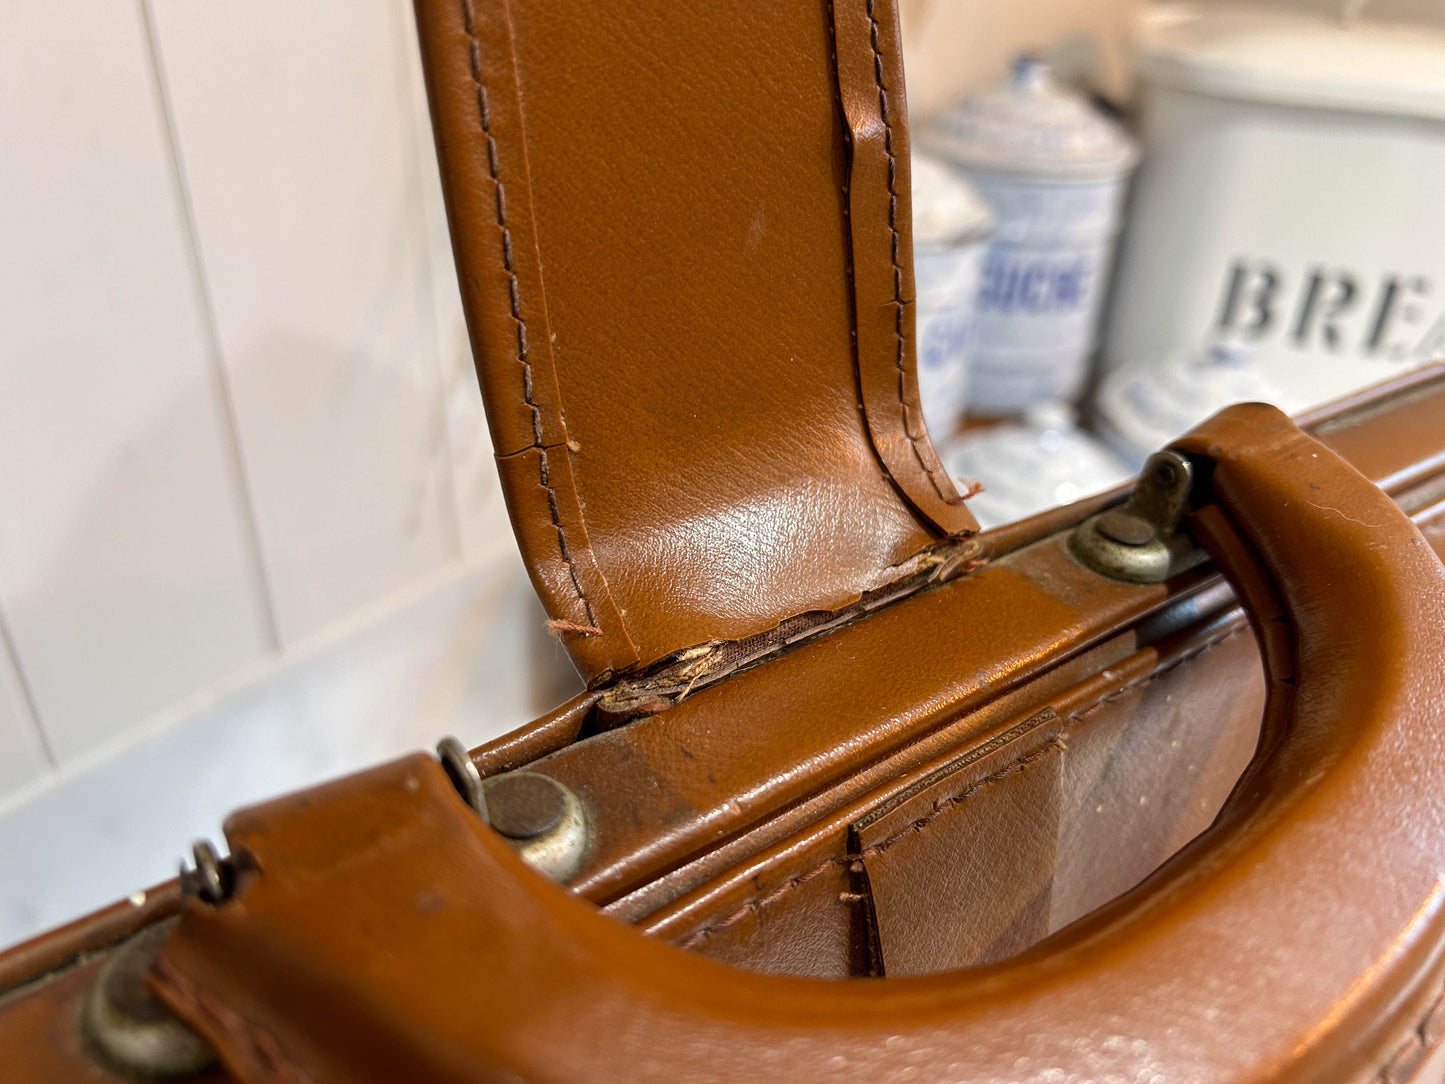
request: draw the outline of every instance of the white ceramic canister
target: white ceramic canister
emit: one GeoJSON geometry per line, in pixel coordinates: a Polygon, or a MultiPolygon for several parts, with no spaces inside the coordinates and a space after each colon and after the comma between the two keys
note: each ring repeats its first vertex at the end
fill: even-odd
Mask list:
{"type": "Polygon", "coordinates": [[[945,440],[953,430],[964,410],[968,362],[974,338],[974,306],[984,254],[995,223],[990,211],[964,178],[939,160],[915,151],[911,159],[918,372],[918,380],[925,423],[935,439],[945,440]]]}
{"type": "Polygon", "coordinates": [[[986,259],[976,306],[977,337],[970,369],[970,411],[985,414],[1017,413],[1036,401],[1076,398],[1085,382],[1127,179],[1138,157],[1134,146],[1122,130],[1075,94],[1056,85],[1044,63],[1022,57],[1006,85],[959,101],[926,124],[922,138],[928,147],[960,166],[994,212],[998,225],[986,259]]]}
{"type": "Polygon", "coordinates": [[[1290,413],[1302,405],[1258,366],[1253,347],[1236,342],[1220,341],[1203,350],[1179,351],[1160,359],[1139,361],[1115,368],[1103,379],[1095,397],[1096,431],[1136,472],[1142,468],[1147,457],[1224,407],[1241,402],[1269,402],[1290,413]]]}
{"type": "Polygon", "coordinates": [[[1135,188],[1106,335],[1105,362],[1110,365],[1161,357],[1222,335],[1254,344],[1261,371],[1303,405],[1318,403],[1445,352],[1445,201],[1438,190],[1445,173],[1445,30],[1272,9],[1171,4],[1152,10],[1140,21],[1140,73],[1144,82],[1142,122],[1146,158],[1135,188]]]}

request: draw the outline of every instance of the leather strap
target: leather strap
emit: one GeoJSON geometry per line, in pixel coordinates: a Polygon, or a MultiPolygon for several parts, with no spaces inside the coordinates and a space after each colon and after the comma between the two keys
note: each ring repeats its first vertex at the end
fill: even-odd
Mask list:
{"type": "Polygon", "coordinates": [[[1438,999],[1445,918],[1440,870],[1445,856],[1445,675],[1445,570],[1414,527],[1380,490],[1270,407],[1232,407],[1177,445],[1213,471],[1207,483],[1217,500],[1198,511],[1193,524],[1246,603],[1266,657],[1268,712],[1261,751],[1215,825],[1137,889],[1015,960],[982,969],[927,977],[841,983],[746,974],[640,936],[535,875],[461,803],[432,759],[417,756],[232,818],[227,836],[248,867],[235,899],[217,908],[193,903],[164,952],[157,979],[166,1001],[212,1040],[240,1079],[461,1080],[510,1074],[528,1079],[754,1079],[786,1072],[795,1079],[883,1079],[1049,1080],[1059,1078],[1340,1080],[1376,1070],[1438,999]]]}
{"type": "Polygon", "coordinates": [[[417,12],[439,156],[465,308],[512,524],[552,625],[589,681],[653,663],[699,643],[751,638],[806,610],[835,610],[918,571],[922,550],[977,529],[924,432],[916,385],[906,110],[894,0],[690,6],[685,19],[671,0],[596,0],[580,6],[544,0],[418,0],[417,12]]]}

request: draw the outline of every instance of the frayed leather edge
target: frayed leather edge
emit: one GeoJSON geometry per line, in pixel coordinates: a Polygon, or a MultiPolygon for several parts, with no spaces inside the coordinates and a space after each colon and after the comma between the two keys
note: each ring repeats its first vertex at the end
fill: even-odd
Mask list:
{"type": "Polygon", "coordinates": [[[591,550],[582,504],[568,458],[580,447],[567,436],[547,329],[545,293],[536,272],[535,227],[530,208],[530,173],[525,134],[508,126],[508,116],[522,117],[512,45],[512,20],[504,2],[489,39],[474,0],[457,0],[452,18],[459,32],[433,48],[464,51],[465,93],[455,86],[454,112],[467,115],[467,139],[483,151],[467,184],[489,183],[492,197],[487,221],[469,222],[468,229],[480,234],[494,229],[499,243],[490,259],[499,265],[506,292],[496,313],[497,351],[491,364],[479,364],[487,399],[517,406],[526,417],[522,447],[497,447],[497,459],[509,512],[531,576],[551,616],[560,623],[552,632],[566,645],[580,669],[591,676],[635,664],[639,658],[624,617],[591,550]],[[504,354],[517,365],[515,378],[500,362],[504,354]]]}
{"type": "Polygon", "coordinates": [[[676,705],[697,691],[717,683],[740,671],[913,595],[926,588],[958,579],[976,572],[988,562],[976,537],[935,546],[888,570],[896,576],[881,587],[862,593],[854,603],[835,611],[815,611],[794,616],[765,632],[740,641],[713,641],[676,652],[643,674],[618,681],[600,695],[597,705],[598,725],[608,730],[640,717],[654,714],[676,705]]]}

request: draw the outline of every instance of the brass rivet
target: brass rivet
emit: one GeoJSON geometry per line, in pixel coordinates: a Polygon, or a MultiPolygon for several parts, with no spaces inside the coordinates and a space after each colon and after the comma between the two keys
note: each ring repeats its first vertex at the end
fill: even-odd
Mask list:
{"type": "Polygon", "coordinates": [[[1127,546],[1143,546],[1154,540],[1157,537],[1155,527],[1143,519],[1120,509],[1116,509],[1101,515],[1097,523],[1097,528],[1101,534],[1114,541],[1127,546]]]}
{"type": "Polygon", "coordinates": [[[555,828],[567,809],[565,790],[558,782],[546,776],[530,772],[518,772],[500,777],[486,789],[492,828],[507,838],[520,841],[536,838],[555,828]]]}
{"type": "Polygon", "coordinates": [[[198,1072],[216,1061],[212,1048],[174,1016],[150,990],[144,978],[174,925],[173,920],[148,927],[114,950],[99,971],[82,1004],[81,1029],[88,1048],[97,1059],[117,1073],[142,1079],[187,1076],[198,1072]]]}

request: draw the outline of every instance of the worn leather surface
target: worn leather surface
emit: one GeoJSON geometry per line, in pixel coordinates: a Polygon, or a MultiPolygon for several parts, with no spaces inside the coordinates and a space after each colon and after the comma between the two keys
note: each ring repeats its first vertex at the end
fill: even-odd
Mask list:
{"type": "MultiPolygon", "coordinates": [[[[829,895],[818,886],[852,873],[858,859],[871,860],[870,852],[857,840],[857,823],[907,789],[937,763],[965,756],[1052,704],[1064,702],[1077,688],[1114,690],[1147,670],[1148,659],[1130,659],[1133,637],[1126,632],[1056,667],[920,739],[904,745],[865,768],[822,787],[811,798],[773,816],[693,862],[681,866],[605,908],[605,913],[630,918],[652,935],[742,967],[776,973],[838,978],[876,973],[878,961],[862,959],[849,937],[856,935],[859,888],[829,895]],[[1100,684],[1101,670],[1111,675],[1100,684]]],[[[926,926],[918,908],[908,908],[926,926]]]]}
{"type": "MultiPolygon", "coordinates": [[[[1108,706],[1091,708],[1120,726],[1071,732],[1066,760],[1075,764],[1105,755],[1109,764],[1095,803],[1109,811],[1109,821],[1091,832],[1087,817],[1075,819],[1076,833],[1060,849],[1053,887],[1056,904],[1049,931],[1138,881],[1208,821],[1229,792],[1240,748],[1259,723],[1256,648],[1247,638],[1204,651],[1230,623],[1231,597],[1212,588],[1188,602],[1173,604],[1119,638],[1125,650],[1090,658],[1085,673],[1113,673],[1108,706]],[[1158,656],[1136,708],[1126,694],[1135,682],[1118,663],[1139,639],[1152,643],[1162,620],[1177,630],[1158,645],[1158,656]],[[1217,764],[1196,780],[1198,807],[1191,810],[1155,795],[1167,779],[1172,799],[1213,746],[1234,768],[1217,764]],[[1165,749],[1156,740],[1165,732],[1181,742],[1165,749]],[[1130,805],[1148,794],[1149,804],[1130,805]]],[[[800,952],[777,920],[782,912],[809,909],[816,947],[833,945],[821,930],[846,928],[847,910],[808,881],[818,868],[847,862],[847,820],[870,812],[855,796],[928,762],[905,747],[878,767],[870,785],[864,772],[833,788],[847,803],[806,802],[816,824],[784,811],[709,855],[698,858],[606,909],[633,917],[651,932],[741,966],[824,975],[850,975],[854,957],[845,952],[800,952]],[[691,889],[641,917],[632,909],[671,881],[691,889]],[[751,838],[762,838],[768,847],[742,847],[751,838]]],[[[1429,541],[1445,556],[1445,479],[1429,470],[1438,462],[1445,425],[1445,387],[1438,370],[1423,372],[1314,415],[1315,426],[1329,423],[1330,440],[1358,455],[1416,517],[1429,541]]],[[[1019,718],[1061,704],[1069,686],[1056,683],[1063,666],[1031,679],[1025,686],[917,742],[912,748],[936,758],[930,767],[977,747],[1009,709],[1019,718]]],[[[915,950],[909,963],[924,971],[956,964],[948,932],[928,924],[916,890],[897,894],[910,920],[895,925],[915,950]]],[[[918,701],[928,703],[930,689],[958,679],[944,661],[938,671],[920,655],[916,673],[918,701]]],[[[1053,512],[1038,526],[1012,525],[994,536],[1037,538],[1043,529],[1065,529],[1065,513],[1053,512]]],[[[725,746],[738,740],[721,711],[698,728],[725,746]]],[[[895,863],[903,887],[923,890],[927,864],[895,863]]],[[[997,786],[969,799],[973,812],[999,799],[997,786]]],[[[1030,815],[1025,805],[993,814],[1004,823],[1030,815]]],[[[977,909],[1002,907],[1004,893],[986,896],[977,909]]],[[[1092,807],[1065,793],[1064,807],[1086,812],[1092,807]]],[[[946,822],[935,818],[925,834],[931,839],[946,822]]],[[[873,888],[889,890],[890,882],[874,873],[873,888]]],[[[949,849],[925,846],[947,864],[949,849]]],[[[624,803],[625,781],[609,797],[624,803]]],[[[690,745],[706,761],[709,746],[690,745]]],[[[787,928],[808,925],[793,914],[787,928]]],[[[1010,544],[994,539],[994,553],[1010,544]]],[[[989,844],[1015,843],[1011,835],[989,844]]],[[[954,671],[968,669],[965,655],[954,671]]]]}
{"type": "Polygon", "coordinates": [[[897,795],[858,821],[856,845],[867,867],[878,925],[882,965],[889,976],[926,974],[1007,959],[1131,888],[1207,827],[1255,750],[1264,693],[1252,641],[1232,621],[1170,659],[1157,661],[1147,651],[1055,699],[1050,707],[1005,729],[994,747],[981,744],[921,767],[897,795]]]}
{"type": "MultiPolygon", "coordinates": [[[[1067,774],[1078,782],[1063,798],[1080,814],[1063,832],[1053,883],[1051,930],[1137,881],[1210,815],[1229,786],[1230,769],[1197,792],[1198,810],[1162,814],[1164,802],[1131,810],[1132,789],[1141,782],[1166,801],[1179,799],[1195,765],[1192,759],[1214,736],[1223,747],[1258,725],[1257,700],[1248,693],[1249,673],[1257,667],[1251,638],[1227,635],[1238,623],[1206,616],[1221,609],[1219,590],[1211,590],[1145,621],[1188,622],[1190,609],[1206,618],[1201,629],[1187,627],[1130,656],[1140,633],[1129,630],[1037,676],[1021,688],[915,743],[941,764],[978,744],[979,717],[1006,729],[1009,718],[1044,702],[1067,715],[1088,713],[1068,734],[1067,774]],[[1096,831],[1087,814],[1101,803],[1108,811],[1108,823],[1096,831]],[[1159,743],[1173,733],[1167,752],[1159,743]],[[1179,834],[1166,841],[1172,824],[1179,834]]],[[[866,932],[845,856],[849,826],[870,809],[868,792],[895,793],[934,766],[926,757],[900,755],[855,772],[863,798],[831,815],[825,794],[766,820],[751,835],[821,819],[821,826],[798,842],[782,836],[773,853],[756,858],[747,833],[737,839],[741,852],[718,847],[711,868],[732,874],[658,911],[645,891],[633,895],[642,910],[629,913],[627,899],[610,908],[657,936],[743,966],[799,975],[867,974],[866,932]]],[[[1366,403],[1363,411],[1340,416],[1334,439],[1377,451],[1374,466],[1388,478],[1416,477],[1416,483],[1396,490],[1396,499],[1419,511],[1425,534],[1445,549],[1445,513],[1434,481],[1407,467],[1437,445],[1439,427],[1421,426],[1414,439],[1391,439],[1393,415],[1366,403]]],[[[15,1037],[61,1006],[46,986],[12,995],[0,1010],[5,1050],[22,1050],[33,1079],[69,1079],[93,1071],[76,1044],[51,1037],[17,1046],[15,1037]]],[[[136,909],[126,904],[0,957],[8,985],[63,962],[76,951],[96,950],[134,926],[136,909]]],[[[582,698],[476,755],[485,771],[505,770],[581,737],[588,698],[582,698]]],[[[910,893],[901,893],[903,912],[880,911],[896,976],[909,965],[898,945],[932,947],[922,969],[944,966],[949,940],[910,893]]],[[[1439,387],[1426,376],[1392,402],[1403,409],[1440,411],[1439,387]]],[[[908,887],[935,864],[900,862],[897,885],[874,863],[871,889],[876,893],[908,887]]],[[[1398,1063],[1405,1068],[1424,1055],[1426,1040],[1419,1034],[1398,1063]]],[[[619,802],[644,779],[614,779],[619,802]]],[[[945,824],[941,817],[908,844],[916,848],[945,824]]],[[[979,812],[981,792],[950,813],[979,812]]],[[[171,907],[170,892],[151,893],[155,906],[171,907]]],[[[724,712],[700,724],[709,731],[726,718],[724,712]]],[[[692,746],[708,756],[711,734],[692,746]]],[[[653,878],[664,889],[671,874],[653,878]]],[[[929,681],[920,667],[919,688],[929,681]]]]}
{"type": "Polygon", "coordinates": [[[1369,478],[1390,492],[1445,472],[1445,447],[1440,444],[1442,429],[1440,399],[1442,366],[1436,363],[1355,395],[1337,407],[1303,419],[1300,423],[1369,478]],[[1415,449],[1418,455],[1402,454],[1407,449],[1415,449]]]}
{"type": "MultiPolygon", "coordinates": [[[[103,961],[99,957],[78,962],[24,992],[24,996],[0,997],[0,1076],[9,1084],[122,1084],[135,1078],[111,1071],[87,1050],[78,1022],[81,1004],[103,961]]],[[[219,1065],[186,1078],[192,1084],[217,1084],[231,1078],[219,1065]]]]}
{"type": "Polygon", "coordinates": [[[910,559],[937,540],[977,529],[928,442],[917,404],[906,109],[892,0],[690,6],[686,19],[663,0],[598,0],[582,9],[543,0],[422,0],[417,7],[439,156],[463,295],[508,507],[528,567],[557,632],[589,681],[705,642],[748,638],[801,611],[835,609],[913,570],[910,559]]]}
{"type": "MultiPolygon", "coordinates": [[[[1235,636],[1211,651],[1199,651],[1229,627],[1207,619],[1229,603],[1214,587],[1145,618],[1143,632],[1126,624],[1093,649],[1075,654],[984,706],[845,776],[851,805],[822,792],[767,817],[732,841],[671,872],[657,866],[645,886],[606,908],[660,938],[742,966],[797,975],[836,976],[867,973],[866,937],[846,858],[850,826],[879,802],[869,794],[893,794],[932,763],[954,759],[1011,719],[1049,705],[1069,714],[1099,702],[1067,737],[1079,780],[1093,779],[1087,798],[1078,790],[1067,801],[1082,814],[1059,849],[1050,929],[1135,882],[1192,831],[1188,817],[1157,803],[1128,812],[1135,782],[1153,783],[1155,793],[1178,797],[1172,785],[1207,741],[1164,750],[1151,744],[1182,725],[1206,740],[1217,727],[1222,740],[1258,724],[1257,701],[1246,693],[1230,700],[1256,666],[1251,638],[1235,636]],[[1133,646],[1163,619],[1180,630],[1140,652],[1133,646]],[[1111,814],[1103,831],[1091,831],[1089,798],[1111,814]],[[1181,833],[1160,847],[1172,824],[1181,833]]],[[[1431,460],[1442,428],[1427,419],[1445,417],[1445,389],[1427,372],[1393,394],[1337,415],[1331,440],[1372,456],[1373,469],[1395,488],[1395,498],[1420,515],[1425,535],[1445,550],[1445,509],[1437,476],[1423,477],[1410,464],[1431,460]],[[1420,425],[1395,425],[1396,408],[1424,416],[1420,425]]],[[[63,964],[75,954],[102,948],[146,917],[127,903],[1,956],[2,989],[63,964]]],[[[485,772],[511,769],[585,737],[591,694],[475,754],[485,772]]],[[[906,891],[899,898],[914,920],[900,925],[885,907],[878,917],[914,947],[932,946],[925,970],[946,965],[948,941],[906,891]]],[[[66,1079],[90,1069],[74,1044],[43,1042],[23,1046],[35,1079],[66,1079]]],[[[740,739],[725,728],[730,712],[724,708],[700,718],[690,749],[703,758],[740,739]]],[[[649,775],[611,777],[612,791],[594,791],[622,810],[649,775]]],[[[874,865],[872,890],[885,893],[925,874],[931,864],[902,862],[898,886],[874,865]]],[[[957,669],[943,651],[934,664],[917,658],[915,689],[925,701],[934,666],[947,675],[957,669]]],[[[0,1024],[8,1027],[40,992],[33,986],[0,1006],[0,1024]]],[[[1207,818],[1229,787],[1228,772],[1200,797],[1198,817],[1207,818]]],[[[1070,523],[1069,512],[1055,512],[1027,537],[1039,537],[1070,523]]],[[[890,934],[894,973],[903,974],[908,962],[890,934]]],[[[149,906],[172,906],[169,891],[150,894],[149,906]]],[[[916,847],[945,824],[939,819],[909,845],[916,847]]],[[[955,812],[978,812],[981,794],[955,812]]]]}
{"type": "MultiPolygon", "coordinates": [[[[48,1084],[70,1081],[110,1084],[127,1079],[108,1070],[87,1048],[79,1027],[80,1005],[106,955],[138,930],[175,914],[182,898],[176,881],[169,881],[0,953],[0,1079],[17,1084],[48,1084]]],[[[199,1084],[227,1079],[221,1069],[216,1068],[189,1079],[199,1084]]]]}
{"type": "Polygon", "coordinates": [[[738,966],[778,973],[840,978],[861,975],[856,947],[845,940],[854,918],[847,895],[826,895],[817,884],[861,859],[868,867],[883,971],[895,975],[933,972],[978,961],[969,949],[992,944],[981,932],[1008,927],[1009,935],[996,952],[1018,951],[1138,883],[1213,820],[1254,746],[1262,704],[1257,652],[1237,613],[1197,623],[1130,655],[1116,652],[1135,638],[1128,634],[998,700],[997,711],[973,713],[869,770],[853,785],[834,788],[852,797],[836,809],[815,797],[812,821],[786,813],[774,821],[792,827],[771,847],[729,856],[732,845],[719,848],[711,879],[638,921],[649,933],[738,966]],[[991,874],[1030,858],[1045,890],[1029,924],[1008,903],[1040,894],[1018,895],[1016,881],[991,874]],[[1034,792],[1009,787],[1031,772],[1034,792]],[[955,848],[960,833],[978,848],[955,848]]]}
{"type": "Polygon", "coordinates": [[[825,781],[848,778],[893,749],[980,708],[1078,651],[1084,651],[1162,606],[1184,585],[1140,587],[1085,576],[1067,555],[1064,538],[1055,538],[931,592],[923,593],[694,695],[664,712],[569,746],[533,764],[569,786],[599,811],[594,847],[571,887],[599,903],[608,903],[707,847],[813,794],[825,781]]]}
{"type": "MultiPolygon", "coordinates": [[[[1069,566],[1045,519],[999,536],[1042,539],[1028,555],[994,540],[993,565],[765,663],[616,735],[590,735],[592,701],[584,697],[479,759],[496,771],[551,755],[550,769],[585,780],[610,829],[577,888],[656,934],[646,939],[533,875],[459,804],[433,761],[419,757],[240,815],[228,829],[234,847],[255,861],[236,900],[216,910],[194,904],[158,978],[173,1005],[221,1047],[239,1079],[711,1078],[917,1075],[1002,1080],[1161,1074],[1178,1079],[1408,1077],[1440,1033],[1441,678],[1421,662],[1420,640],[1443,632],[1438,565],[1380,494],[1268,413],[1227,418],[1188,446],[1218,463],[1215,484],[1227,507],[1195,521],[1253,609],[1270,679],[1263,748],[1219,823],[1129,895],[1015,960],[960,974],[899,976],[1003,958],[1138,880],[1213,811],[1255,717],[1247,697],[1225,704],[1199,657],[1168,671],[1171,636],[1145,631],[1209,585],[1112,592],[1069,566]],[[877,983],[822,983],[742,974],[662,942],[793,973],[894,974],[877,983]],[[970,760],[1016,708],[1031,725],[970,760]],[[1170,701],[1170,680],[1194,680],[1191,717],[1170,701]],[[828,823],[813,835],[764,834],[811,817],[828,823]],[[1165,813],[1126,810],[1136,788],[1165,813]],[[1027,708],[1032,689],[1053,715],[1027,708]]],[[[598,7],[595,41],[557,35],[562,9],[506,0],[485,6],[422,5],[422,29],[463,284],[514,523],[557,627],[590,678],[647,663],[688,645],[751,635],[804,608],[835,608],[890,577],[911,575],[919,549],[961,528],[960,504],[938,486],[913,409],[901,87],[891,13],[881,2],[676,19],[637,4],[598,7]],[[659,153],[695,137],[707,147],[699,161],[659,153]],[[617,120],[643,101],[656,131],[617,120]],[[746,25],[746,73],[727,39],[746,25]],[[790,155],[802,171],[773,184],[790,155]]],[[[1418,497],[1440,467],[1439,384],[1397,395],[1373,430],[1353,418],[1325,438],[1380,482],[1418,497]]],[[[59,1034],[84,969],[0,1005],[0,1030],[40,1080],[79,1057],[59,1034]]]]}
{"type": "Polygon", "coordinates": [[[845,984],[743,974],[637,935],[533,874],[457,800],[434,761],[419,756],[234,818],[228,833],[262,870],[221,908],[192,907],[164,954],[160,980],[170,1002],[219,1044],[242,1079],[264,1079],[288,1064],[317,1079],[463,1079],[480,1071],[536,1078],[743,1078],[787,1068],[796,1078],[872,1078],[909,1068],[923,1076],[994,1080],[1161,1073],[1177,1079],[1332,1079],[1378,1072],[1428,1020],[1440,994],[1442,807],[1437,797],[1445,780],[1445,684],[1436,662],[1445,642],[1445,569],[1417,531],[1380,491],[1268,408],[1235,408],[1183,446],[1214,461],[1213,489],[1224,503],[1199,512],[1195,523],[1252,612],[1266,648],[1266,743],[1216,824],[1138,889],[1013,961],[973,971],[845,984]]]}
{"type": "Polygon", "coordinates": [[[172,880],[143,891],[0,953],[0,995],[44,975],[57,972],[71,966],[79,959],[104,950],[144,927],[176,913],[181,899],[178,883],[172,880]]]}
{"type": "MultiPolygon", "coordinates": [[[[675,896],[699,886],[741,862],[737,853],[713,861],[719,841],[762,830],[801,802],[812,801],[810,818],[821,818],[818,791],[832,789],[834,809],[866,792],[865,768],[912,745],[920,759],[947,751],[918,745],[951,726],[951,745],[965,747],[993,726],[1008,690],[1033,688],[1026,702],[1006,710],[1035,711],[1048,707],[1058,690],[1040,681],[1068,659],[1122,634],[1127,639],[1091,664],[1102,669],[1137,650],[1139,623],[1184,602],[1197,589],[1186,576],[1165,587],[1113,583],[1085,571],[1068,555],[1062,522],[1053,523],[1055,533],[1013,552],[992,551],[992,561],[967,576],[894,605],[686,699],[660,714],[559,749],[533,765],[570,785],[598,811],[595,844],[572,888],[635,922],[669,902],[650,889],[660,870],[669,870],[675,896]],[[645,893],[653,902],[634,907],[631,898],[645,893]]],[[[1331,438],[1350,442],[1404,501],[1424,486],[1411,466],[1437,457],[1445,430],[1445,379],[1438,373],[1397,390],[1392,399],[1410,425],[1368,403],[1336,417],[1331,438]]],[[[735,905],[697,900],[701,928],[735,905]]],[[[785,863],[784,881],[814,868],[803,860],[785,863]]],[[[685,939],[693,933],[669,917],[665,925],[685,939]]],[[[1218,598],[1208,605],[1221,611],[1230,603],[1218,598]]],[[[894,760],[895,775],[911,766],[894,760]]]]}

